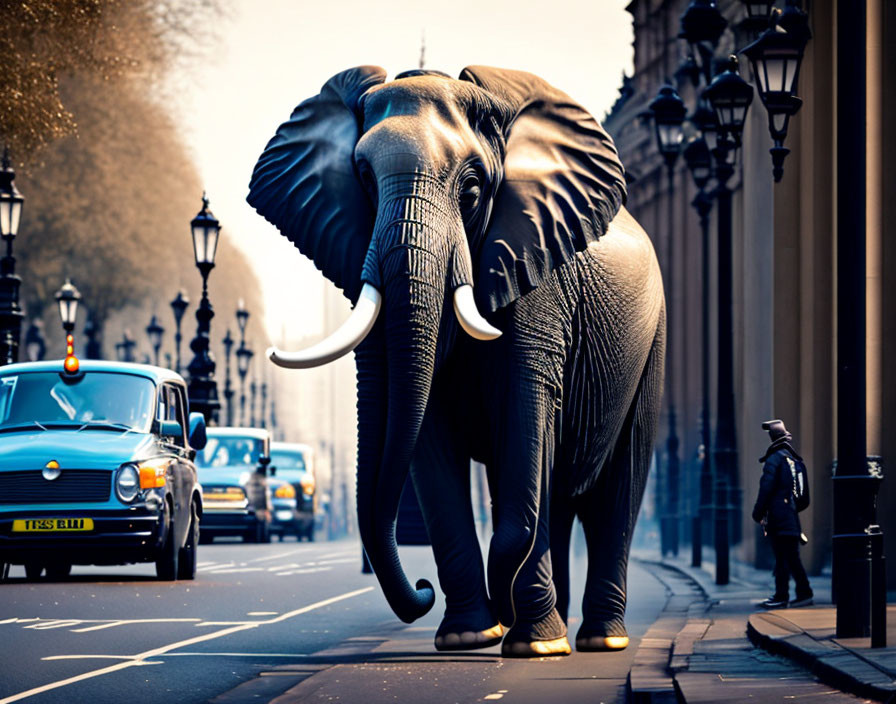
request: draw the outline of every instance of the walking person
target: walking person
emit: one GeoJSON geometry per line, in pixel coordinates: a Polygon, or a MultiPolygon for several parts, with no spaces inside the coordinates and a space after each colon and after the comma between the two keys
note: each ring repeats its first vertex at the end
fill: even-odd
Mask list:
{"type": "Polygon", "coordinates": [[[767,536],[771,540],[776,562],[774,571],[775,579],[775,594],[762,602],[761,606],[769,609],[811,605],[813,601],[813,593],[799,555],[800,542],[808,542],[802,534],[798,512],[807,506],[809,501],[807,473],[802,460],[791,444],[793,438],[780,419],[762,422],[762,429],[768,431],[772,443],[759,461],[764,465],[758,496],[752,514],[753,520],[763,525],[767,536]],[[789,583],[791,575],[795,583],[795,600],[789,601],[789,583]]]}

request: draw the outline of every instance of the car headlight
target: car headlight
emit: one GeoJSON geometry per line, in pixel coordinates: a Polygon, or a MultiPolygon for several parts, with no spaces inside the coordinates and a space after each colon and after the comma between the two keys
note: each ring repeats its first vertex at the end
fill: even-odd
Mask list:
{"type": "Polygon", "coordinates": [[[313,477],[307,475],[301,479],[301,485],[304,493],[309,496],[313,494],[315,489],[315,481],[313,477]]]}
{"type": "Polygon", "coordinates": [[[295,498],[296,494],[294,487],[289,483],[278,486],[275,492],[275,497],[285,499],[295,498]]]}
{"type": "Polygon", "coordinates": [[[115,488],[118,498],[125,503],[130,503],[137,497],[140,491],[140,474],[136,466],[132,464],[125,464],[120,467],[117,473],[115,481],[115,488]]]}

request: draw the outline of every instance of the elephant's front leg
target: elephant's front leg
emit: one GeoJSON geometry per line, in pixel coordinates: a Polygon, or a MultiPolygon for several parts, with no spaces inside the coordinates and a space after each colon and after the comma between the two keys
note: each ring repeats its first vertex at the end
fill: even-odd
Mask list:
{"type": "Polygon", "coordinates": [[[552,578],[548,513],[550,477],[553,461],[556,394],[543,384],[532,378],[528,384],[514,383],[502,400],[509,410],[503,418],[501,430],[496,435],[497,446],[493,462],[496,472],[496,524],[489,554],[489,587],[502,623],[512,625],[505,638],[502,649],[504,655],[522,657],[570,654],[566,625],[556,609],[557,598],[552,578]]]}
{"type": "Polygon", "coordinates": [[[436,385],[425,416],[411,468],[412,478],[421,506],[436,561],[440,584],[446,599],[445,614],[435,636],[436,650],[467,650],[488,647],[500,642],[503,630],[490,606],[485,584],[483,563],[471,506],[470,455],[463,451],[462,435],[449,415],[436,385]]]}

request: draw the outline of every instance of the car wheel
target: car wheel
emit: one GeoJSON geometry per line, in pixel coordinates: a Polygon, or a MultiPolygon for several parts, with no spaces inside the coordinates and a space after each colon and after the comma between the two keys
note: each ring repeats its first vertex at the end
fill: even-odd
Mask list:
{"type": "Polygon", "coordinates": [[[164,524],[167,528],[165,541],[162,547],[156,562],[156,571],[158,579],[164,581],[172,581],[176,580],[178,572],[178,563],[179,551],[174,538],[174,526],[169,505],[166,500],[165,508],[163,516],[164,524]]]}
{"type": "Polygon", "coordinates": [[[43,565],[35,562],[29,562],[24,564],[24,567],[27,580],[32,581],[39,579],[43,571],[43,565]]]}
{"type": "Polygon", "coordinates": [[[47,578],[53,580],[61,580],[66,578],[70,575],[72,567],[71,563],[54,562],[47,565],[46,570],[47,578]]]}
{"type": "Polygon", "coordinates": [[[196,504],[193,503],[191,509],[191,520],[187,537],[186,544],[180,550],[178,563],[177,578],[180,579],[192,580],[196,578],[197,555],[197,544],[199,541],[199,520],[197,514],[196,504]]]}
{"type": "Polygon", "coordinates": [[[202,531],[200,526],[199,533],[199,544],[201,545],[208,544],[212,544],[214,540],[214,536],[202,531]]]}

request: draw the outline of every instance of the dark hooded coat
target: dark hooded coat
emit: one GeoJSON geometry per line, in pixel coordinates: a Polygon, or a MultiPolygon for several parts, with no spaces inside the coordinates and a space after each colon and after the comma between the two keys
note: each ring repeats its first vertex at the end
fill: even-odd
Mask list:
{"type": "Polygon", "coordinates": [[[758,496],[752,514],[753,520],[758,523],[767,518],[766,532],[770,536],[799,536],[801,532],[800,522],[792,494],[793,478],[786,458],[802,459],[784,437],[772,443],[760,461],[764,463],[758,496]]]}

